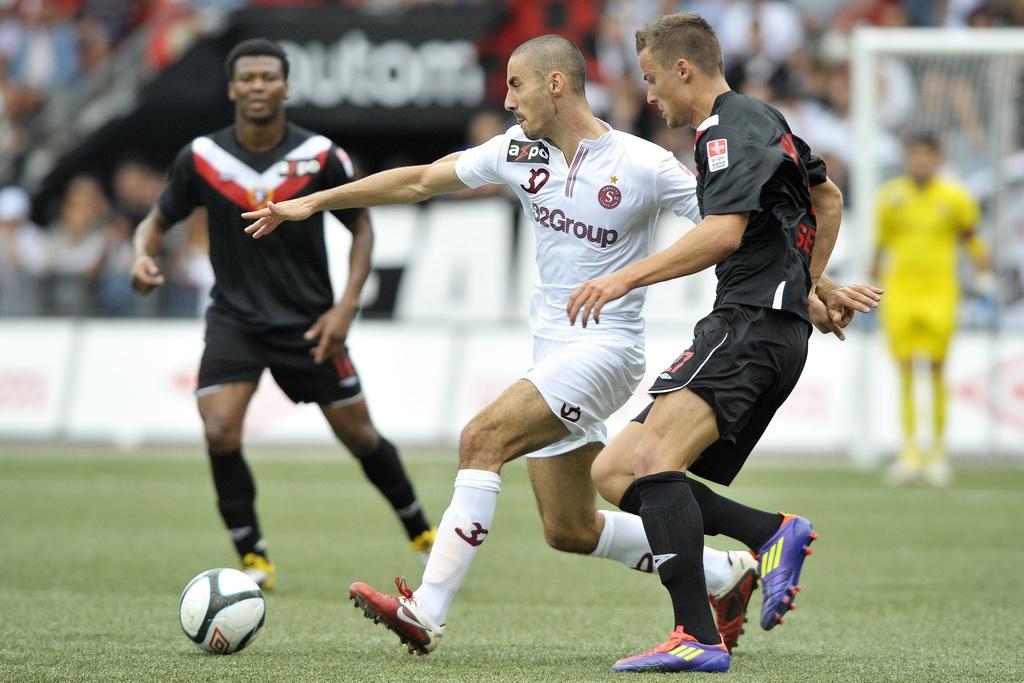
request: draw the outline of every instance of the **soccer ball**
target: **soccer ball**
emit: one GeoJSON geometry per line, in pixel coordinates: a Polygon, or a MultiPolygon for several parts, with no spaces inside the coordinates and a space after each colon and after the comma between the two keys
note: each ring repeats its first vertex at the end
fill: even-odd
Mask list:
{"type": "Polygon", "coordinates": [[[258,585],[241,571],[228,568],[218,568],[203,572],[189,582],[182,593],[179,606],[180,623],[185,634],[204,651],[219,654],[231,654],[246,647],[255,637],[263,625],[265,617],[265,603],[263,594],[258,585]]]}

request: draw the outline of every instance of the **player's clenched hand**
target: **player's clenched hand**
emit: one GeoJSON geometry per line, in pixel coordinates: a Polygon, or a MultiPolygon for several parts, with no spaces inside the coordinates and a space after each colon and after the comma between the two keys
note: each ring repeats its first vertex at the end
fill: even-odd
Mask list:
{"type": "Polygon", "coordinates": [[[571,325],[575,325],[577,315],[581,316],[582,327],[586,328],[588,320],[591,316],[595,323],[599,324],[600,312],[604,305],[627,294],[631,289],[621,274],[617,272],[610,275],[588,281],[579,286],[571,295],[567,304],[567,312],[571,325]]]}
{"type": "Polygon", "coordinates": [[[276,203],[269,201],[266,207],[253,211],[242,213],[243,218],[255,221],[244,229],[246,233],[257,239],[272,232],[284,221],[294,221],[303,220],[312,215],[313,211],[301,197],[276,203]]]}
{"type": "Polygon", "coordinates": [[[811,292],[808,296],[808,307],[810,319],[815,328],[825,334],[834,333],[841,341],[846,339],[842,327],[832,316],[828,308],[815,292],[811,292]]]}
{"type": "Polygon", "coordinates": [[[304,334],[304,338],[308,340],[319,338],[318,343],[310,352],[315,362],[319,364],[330,358],[339,358],[344,355],[345,343],[350,326],[356,312],[354,308],[338,305],[330,309],[322,315],[318,319],[304,334]]]}
{"type": "Polygon", "coordinates": [[[141,255],[136,258],[131,271],[131,286],[138,292],[142,294],[147,294],[155,288],[164,284],[165,280],[153,258],[147,255],[141,255]]]}

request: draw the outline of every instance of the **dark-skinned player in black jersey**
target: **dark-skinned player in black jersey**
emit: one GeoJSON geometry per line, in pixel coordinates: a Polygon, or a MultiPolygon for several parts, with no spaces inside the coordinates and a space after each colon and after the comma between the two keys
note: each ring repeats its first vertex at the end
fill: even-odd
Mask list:
{"type": "Polygon", "coordinates": [[[802,563],[817,535],[805,517],[752,509],[717,494],[689,474],[728,486],[796,383],[804,365],[812,325],[839,335],[856,311],[866,312],[877,305],[882,290],[864,285],[840,287],[822,274],[840,227],[841,195],[826,175],[824,165],[790,129],[783,116],[767,104],[731,91],[723,75],[721,49],[713,29],[697,14],[665,15],[636,32],[636,46],[651,103],[657,104],[670,127],[694,125],[701,222],[669,248],[604,277],[585,282],[572,294],[567,309],[571,321],[599,323],[602,306],[636,288],[680,277],[715,266],[718,284],[714,309],[695,326],[693,344],[664,371],[648,391],[655,400],[596,458],[593,471],[598,490],[610,501],[641,516],[658,571],[672,601],[676,627],[666,642],[644,653],[616,661],[612,671],[727,671],[731,659],[716,629],[708,603],[701,559],[704,535],[726,534],[745,543],[758,556],[763,595],[761,627],[771,630],[794,605],[802,563]],[[812,205],[838,207],[826,214],[812,210],[812,205]]]}
{"type": "Polygon", "coordinates": [[[334,213],[352,234],[348,281],[340,298],[336,302],[329,279],[322,213],[309,217],[307,230],[281,231],[269,241],[254,242],[245,235],[241,211],[259,208],[271,199],[283,200],[352,181],[355,176],[348,155],[326,138],[286,122],[284,104],[288,94],[288,59],[280,45],[266,39],[251,39],[234,46],[227,59],[228,96],[235,104],[235,125],[194,140],[175,157],[166,186],[157,203],[136,229],[132,285],[143,294],[165,283],[157,262],[165,231],[201,206],[208,211],[210,257],[216,279],[206,317],[205,348],[200,365],[197,395],[220,513],[242,561],[243,570],[265,589],[273,587],[277,570],[269,558],[255,510],[255,483],[241,451],[243,419],[265,367],[292,401],[317,403],[335,435],[359,461],[368,479],[381,491],[400,518],[414,550],[424,562],[434,538],[394,446],[376,431],[345,343],[370,266],[373,237],[371,221],[364,209],[334,213]]]}

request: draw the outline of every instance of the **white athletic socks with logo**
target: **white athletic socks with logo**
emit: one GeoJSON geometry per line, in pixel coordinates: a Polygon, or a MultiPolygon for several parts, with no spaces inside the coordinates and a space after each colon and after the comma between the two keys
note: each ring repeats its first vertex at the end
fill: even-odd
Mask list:
{"type": "MultiPolygon", "coordinates": [[[[598,514],[604,518],[604,528],[597,545],[591,556],[616,560],[631,568],[646,571],[653,571],[653,559],[641,518],[636,515],[618,511],[599,510],[598,514]]],[[[704,546],[703,560],[706,584],[709,592],[716,593],[727,585],[732,575],[732,567],[726,552],[704,546]]]]}
{"type": "Polygon", "coordinates": [[[500,474],[485,470],[463,469],[457,472],[452,500],[440,521],[437,534],[423,576],[422,584],[414,593],[417,606],[435,626],[444,625],[450,607],[467,574],[475,555],[489,532],[501,486],[500,474]]]}
{"type": "MultiPolygon", "coordinates": [[[[417,605],[435,626],[443,626],[451,605],[466,576],[477,551],[489,533],[501,487],[501,475],[487,470],[462,469],[458,471],[455,481],[453,497],[438,526],[438,532],[424,572],[421,586],[414,593],[417,605]]],[[[598,514],[604,518],[604,528],[592,556],[616,560],[633,569],[653,568],[650,549],[640,516],[618,511],[599,510],[598,514]]],[[[709,592],[716,593],[727,585],[733,574],[728,553],[705,547],[703,557],[706,584],[709,592]]]]}
{"type": "Polygon", "coordinates": [[[732,564],[729,558],[729,553],[704,546],[703,553],[703,563],[706,586],[709,593],[717,594],[728,585],[732,577],[732,564]]]}

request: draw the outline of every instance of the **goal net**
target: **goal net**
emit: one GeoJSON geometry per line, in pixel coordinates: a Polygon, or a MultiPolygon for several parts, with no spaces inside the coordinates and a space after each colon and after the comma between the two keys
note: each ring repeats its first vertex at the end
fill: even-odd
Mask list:
{"type": "MultiPolygon", "coordinates": [[[[853,156],[849,252],[850,277],[863,278],[869,273],[876,231],[874,205],[878,186],[903,171],[905,139],[912,133],[927,132],[937,135],[947,163],[942,172],[963,182],[983,208],[979,231],[991,250],[997,285],[993,294],[978,287],[965,258],[961,258],[960,330],[954,341],[947,364],[947,446],[954,458],[971,455],[1024,457],[1024,307],[1024,29],[858,29],[852,38],[852,127],[856,152],[853,156]]],[[[873,463],[900,446],[898,388],[882,335],[876,334],[862,346],[855,389],[858,429],[851,449],[860,463],[873,463]],[[880,377],[876,368],[888,365],[880,377]]],[[[919,391],[918,428],[931,427],[929,393],[919,391]]]]}

